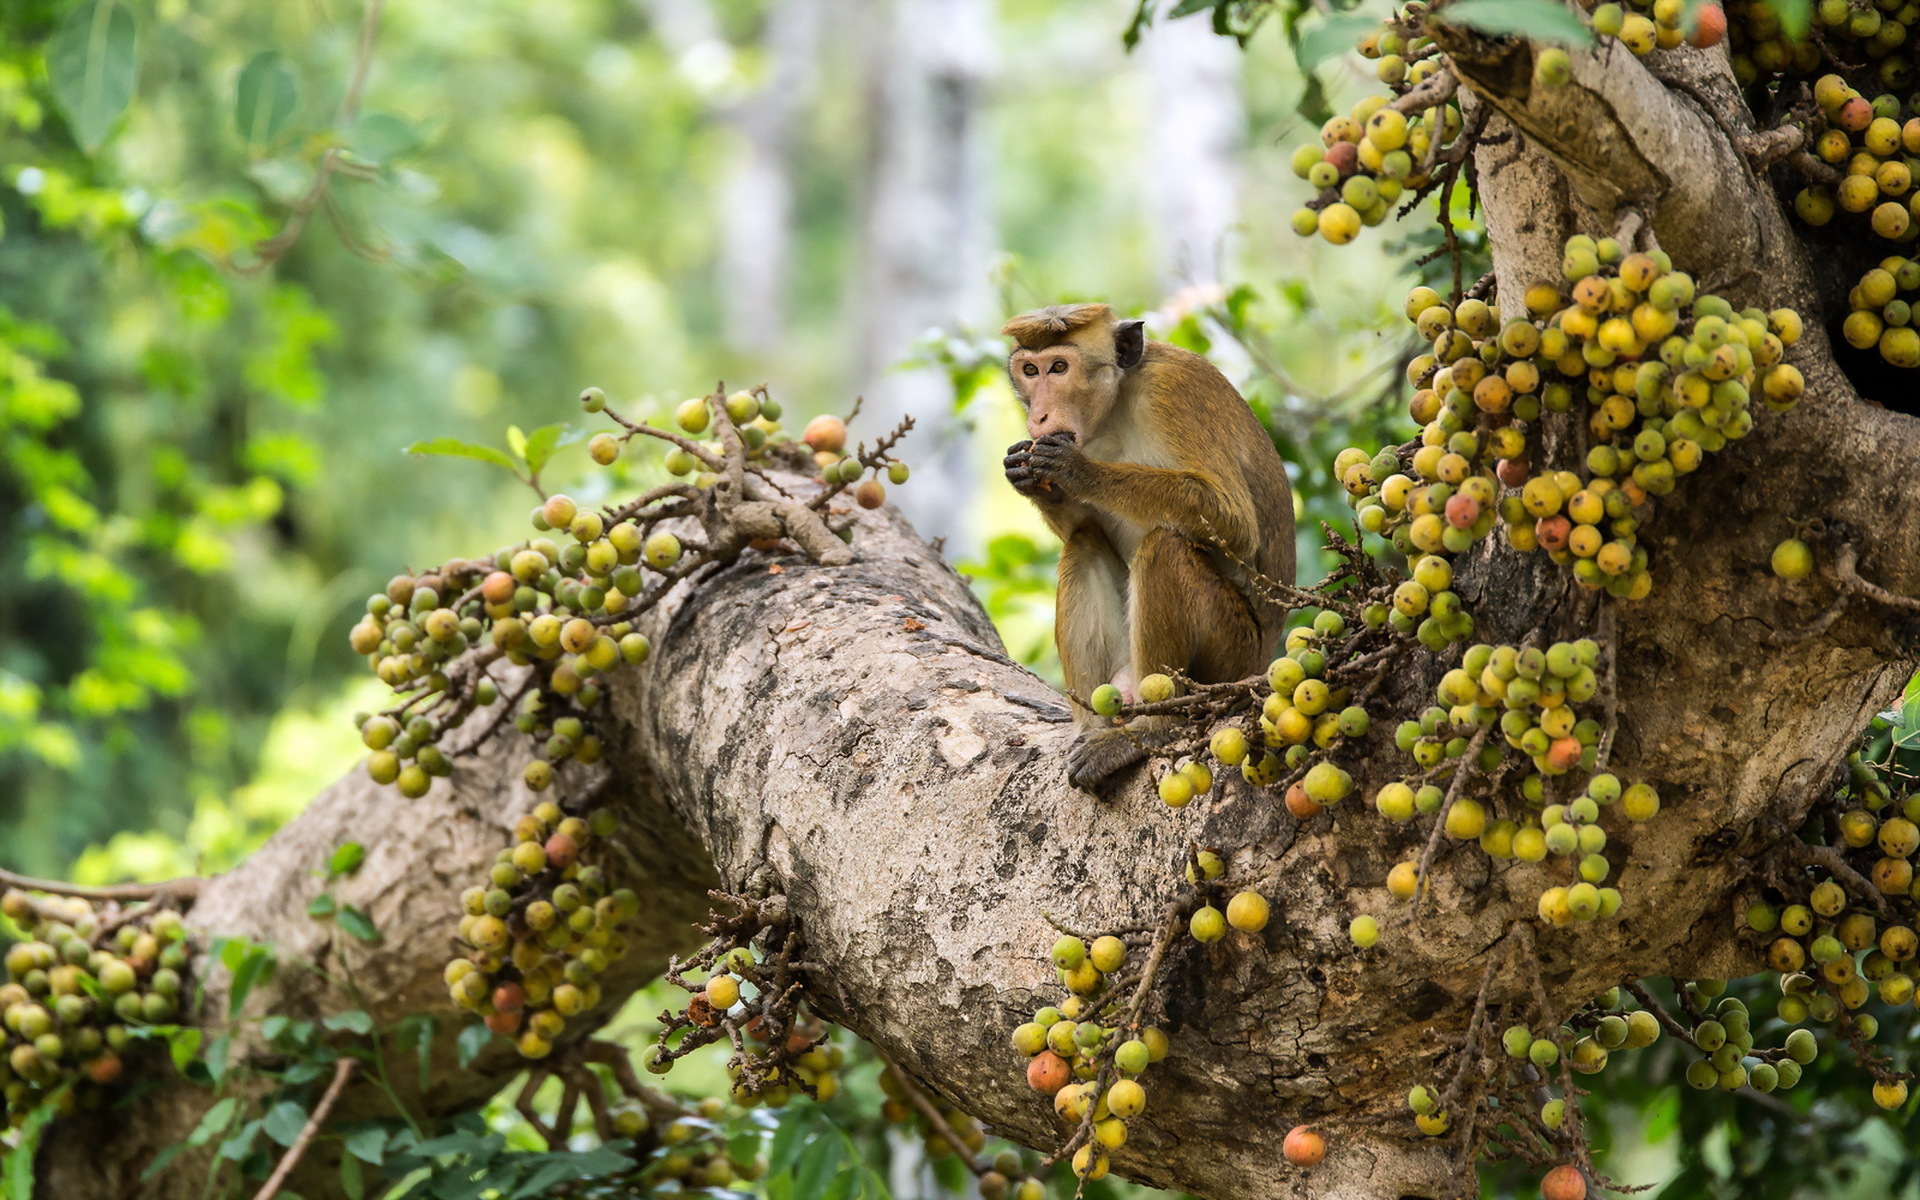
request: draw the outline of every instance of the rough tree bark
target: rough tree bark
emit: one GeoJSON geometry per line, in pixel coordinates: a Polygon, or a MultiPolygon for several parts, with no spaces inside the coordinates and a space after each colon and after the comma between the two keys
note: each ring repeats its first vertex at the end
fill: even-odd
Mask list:
{"type": "MultiPolygon", "coordinates": [[[[637,985],[684,944],[710,883],[783,891],[825,973],[812,987],[817,1006],[1004,1134],[1041,1147],[1061,1138],[1047,1103],[1028,1090],[1007,1033],[1037,1005],[1060,995],[1044,956],[1056,921],[1091,931],[1156,922],[1190,844],[1219,846],[1274,899],[1277,917],[1262,935],[1176,945],[1166,1005],[1173,1053],[1144,1077],[1151,1100],[1114,1166],[1123,1175],[1212,1197],[1371,1200],[1454,1195],[1466,1178],[1449,1141],[1412,1137],[1403,1106],[1409,1084],[1448,1078],[1483,974],[1515,921],[1529,921],[1551,867],[1490,860],[1471,843],[1452,849],[1419,922],[1405,923],[1382,886],[1387,869],[1424,840],[1350,804],[1302,823],[1234,778],[1177,813],[1157,802],[1144,772],[1102,800],[1066,788],[1061,761],[1072,732],[1061,699],[1007,658],[966,584],[888,512],[860,513],[853,565],[829,569],[753,553],[654,613],[655,656],[614,688],[603,800],[620,807],[648,921],[619,980],[637,985]],[[1280,1133],[1302,1119],[1329,1129],[1329,1159],[1304,1174],[1280,1163],[1280,1133]],[[1381,947],[1356,954],[1344,927],[1361,910],[1384,917],[1381,947]]],[[[1734,913],[1759,858],[1793,831],[1867,721],[1912,671],[1920,644],[1915,622],[1859,599],[1816,635],[1788,641],[1839,595],[1828,581],[1788,587],[1765,573],[1768,551],[1798,518],[1819,517],[1857,549],[1863,575],[1895,592],[1920,595],[1920,513],[1907,464],[1920,460],[1920,425],[1860,400],[1833,366],[1814,320],[1795,356],[1811,383],[1807,399],[1698,472],[1661,509],[1652,529],[1657,587],[1649,601],[1595,613],[1555,566],[1485,543],[1465,573],[1465,596],[1488,636],[1574,635],[1607,625],[1617,646],[1619,730],[1614,767],[1660,786],[1665,810],[1644,828],[1607,828],[1625,853],[1619,924],[1539,931],[1536,946],[1549,999],[1563,1010],[1612,984],[1646,975],[1740,975],[1758,966],[1735,937],[1734,913]]],[[[1752,175],[1727,136],[1742,129],[1721,51],[1655,55],[1671,89],[1618,47],[1579,61],[1575,84],[1556,96],[1530,92],[1512,46],[1449,37],[1475,98],[1494,109],[1480,170],[1503,294],[1551,274],[1566,230],[1607,228],[1631,205],[1678,261],[1736,300],[1821,312],[1805,261],[1766,182],[1752,175]]],[[[191,923],[276,942],[287,965],[253,1005],[305,1015],[350,1005],[295,961],[348,962],[378,1017],[437,1012],[449,1042],[456,1022],[437,979],[462,887],[488,860],[525,796],[510,747],[470,759],[417,803],[344,779],[248,863],[211,884],[191,923]],[[380,921],[385,940],[365,950],[301,915],[321,855],[347,837],[369,846],[367,864],[337,891],[380,921]]],[[[169,1083],[125,1111],[61,1122],[43,1156],[44,1196],[188,1197],[199,1189],[190,1170],[135,1184],[151,1152],[182,1137],[209,1099],[203,1092],[169,1083]]],[[[445,1051],[421,1105],[441,1111],[474,1104],[515,1066],[498,1054],[460,1074],[445,1051]]],[[[1391,721],[1380,721],[1355,774],[1376,784],[1392,768],[1391,721]]],[[[327,1156],[316,1153],[301,1194],[327,1196],[327,1156]]],[[[1497,970],[1494,999],[1525,994],[1522,972],[1497,970]]],[[[1432,682],[1417,672],[1397,685],[1404,706],[1432,682]]],[[[348,1111],[376,1111],[378,1095],[355,1084],[348,1111]]],[[[217,973],[206,1012],[223,1011],[217,973]]]]}

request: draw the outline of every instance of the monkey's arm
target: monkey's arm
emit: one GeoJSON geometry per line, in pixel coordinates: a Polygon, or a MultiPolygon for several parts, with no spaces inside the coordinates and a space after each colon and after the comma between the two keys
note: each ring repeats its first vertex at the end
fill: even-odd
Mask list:
{"type": "Polygon", "coordinates": [[[1033,441],[1024,440],[1009,447],[1003,464],[1008,482],[1021,494],[1031,499],[1051,530],[1064,546],[1072,544],[1077,532],[1087,529],[1091,525],[1092,511],[1087,505],[1068,499],[1063,490],[1036,475],[1031,468],[1029,459],[1033,441]]]}
{"type": "MultiPolygon", "coordinates": [[[[1106,462],[1088,458],[1070,435],[1050,435],[1031,444],[1022,454],[1021,467],[1030,486],[1046,485],[1089,508],[1114,514],[1144,528],[1168,528],[1200,542],[1216,543],[1249,560],[1259,550],[1260,530],[1250,495],[1230,477],[1195,469],[1153,467],[1135,463],[1106,462]]],[[[1010,478],[1014,459],[1008,456],[1010,478]]]]}

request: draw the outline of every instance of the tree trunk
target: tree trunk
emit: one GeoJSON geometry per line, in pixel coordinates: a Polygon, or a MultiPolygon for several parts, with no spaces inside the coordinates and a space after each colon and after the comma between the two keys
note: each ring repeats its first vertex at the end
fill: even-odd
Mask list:
{"type": "Polygon", "coordinates": [[[984,105],[991,40],[991,5],[984,0],[890,0],[867,10],[849,26],[864,38],[861,57],[868,88],[868,141],[860,236],[853,377],[877,428],[886,428],[908,414],[918,421],[914,467],[919,482],[897,498],[907,513],[930,536],[952,538],[957,552],[973,534],[964,518],[981,473],[969,425],[951,412],[952,387],[938,367],[899,368],[929,329],[955,330],[989,319],[987,278],[992,238],[984,105]]]}
{"type": "Polygon", "coordinates": [[[1159,284],[1168,293],[1185,286],[1218,284],[1224,279],[1226,240],[1238,216],[1239,159],[1245,136],[1245,114],[1239,85],[1243,56],[1231,40],[1214,34],[1204,21],[1167,22],[1139,45],[1151,90],[1147,184],[1150,192],[1159,257],[1159,284]]]}
{"type": "Polygon", "coordinates": [[[735,348],[765,355],[778,350],[785,327],[786,292],[792,243],[793,137],[814,77],[818,38],[825,11],[821,2],[775,5],[767,17],[762,49],[767,61],[759,88],[734,108],[729,116],[743,141],[721,193],[724,201],[721,275],[727,337],[735,348]]]}
{"type": "MultiPolygon", "coordinates": [[[[1067,788],[1062,759],[1073,732],[1063,700],[1008,658],[965,584],[888,511],[857,512],[856,562],[834,569],[752,553],[651,614],[655,655],[612,688],[601,802],[618,806],[648,922],[607,991],[609,1008],[685,944],[711,884],[783,892],[823,973],[810,985],[814,1004],[1003,1134],[1043,1148],[1064,1136],[1046,1101],[1027,1088],[1008,1033],[1061,992],[1045,956],[1057,923],[1092,932],[1158,924],[1192,845],[1218,847],[1273,900],[1276,917],[1262,934],[1173,943],[1162,1017],[1173,1052],[1144,1076],[1150,1101],[1113,1165],[1121,1175],[1210,1197],[1438,1198],[1475,1190],[1454,1138],[1417,1138],[1404,1110],[1408,1087],[1451,1079],[1484,975],[1492,1001],[1525,996],[1532,983],[1503,939],[1527,929],[1555,866],[1491,860],[1473,843],[1451,844],[1422,916],[1411,921],[1382,886],[1388,868],[1424,844],[1424,828],[1391,826],[1355,802],[1304,821],[1224,772],[1212,796],[1169,811],[1140,771],[1102,800],[1067,788]],[[1280,1161],[1280,1135],[1303,1120],[1327,1130],[1328,1160],[1304,1173],[1280,1161]],[[1361,911],[1382,919],[1380,947],[1356,952],[1345,929],[1361,911]]],[[[1685,481],[1651,525],[1656,591],[1638,605],[1584,602],[1560,569],[1488,541],[1462,565],[1463,595],[1489,638],[1603,632],[1616,645],[1619,730],[1613,768],[1659,786],[1665,810],[1645,827],[1607,826],[1626,854],[1618,925],[1541,928],[1532,939],[1549,1005],[1561,1013],[1611,985],[1646,976],[1742,975],[1758,967],[1734,916],[1874,713],[1913,671],[1920,641],[1914,620],[1857,598],[1829,625],[1812,622],[1839,594],[1830,580],[1787,585],[1766,574],[1768,551],[1801,518],[1818,517],[1856,549],[1862,575],[1895,592],[1920,595],[1920,517],[1909,466],[1920,459],[1920,426],[1856,398],[1827,354],[1806,262],[1766,182],[1753,176],[1711,116],[1617,48],[1577,57],[1576,82],[1558,96],[1527,91],[1528,68],[1495,42],[1453,45],[1477,99],[1524,136],[1482,147],[1481,177],[1504,295],[1551,273],[1567,228],[1605,229],[1625,205],[1639,208],[1679,263],[1740,303],[1803,305],[1810,334],[1794,352],[1810,394],[1685,481]]],[[[249,1009],[309,1015],[352,1005],[298,962],[350,967],[378,1019],[433,1012],[448,1046],[459,1021],[438,981],[464,886],[479,874],[526,803],[512,743],[467,760],[425,799],[408,803],[355,777],[339,783],[242,867],[210,884],[191,921],[200,931],[273,941],[284,966],[249,1009]],[[367,864],[335,890],[379,921],[384,940],[367,948],[302,915],[325,852],[348,838],[368,845],[367,864]]],[[[143,1095],[130,1110],[60,1122],[42,1158],[43,1196],[195,1197],[201,1177],[179,1167],[143,1188],[134,1182],[153,1151],[182,1138],[212,1098],[174,1082],[143,1095]]],[[[403,1096],[435,1112],[475,1105],[516,1066],[497,1052],[459,1073],[445,1044],[424,1096],[398,1071],[403,1096]]],[[[1396,715],[1425,700],[1442,663],[1422,652],[1381,699],[1396,715]]],[[[1727,96],[1723,52],[1664,55],[1702,96],[1727,96]]],[[[1352,771],[1376,785],[1395,767],[1391,720],[1378,719],[1352,771]]],[[[294,1186],[308,1198],[330,1195],[327,1155],[318,1152],[294,1186]]],[[[379,1094],[356,1083],[346,1114],[380,1111],[379,1094]]],[[[223,1012],[223,976],[214,973],[204,1017],[223,1012]]]]}

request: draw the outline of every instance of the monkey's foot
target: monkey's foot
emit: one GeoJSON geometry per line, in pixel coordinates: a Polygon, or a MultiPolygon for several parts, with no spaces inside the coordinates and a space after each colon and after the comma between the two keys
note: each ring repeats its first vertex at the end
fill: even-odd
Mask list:
{"type": "Polygon", "coordinates": [[[1069,748],[1067,755],[1068,781],[1077,788],[1094,790],[1114,774],[1145,759],[1149,752],[1149,740],[1138,733],[1121,728],[1108,728],[1089,731],[1080,735],[1069,748]]]}

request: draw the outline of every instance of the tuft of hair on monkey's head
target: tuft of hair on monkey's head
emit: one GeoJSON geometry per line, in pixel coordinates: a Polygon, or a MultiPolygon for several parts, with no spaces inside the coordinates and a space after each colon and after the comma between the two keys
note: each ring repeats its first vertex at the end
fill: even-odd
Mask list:
{"type": "Polygon", "coordinates": [[[1004,325],[1002,334],[1013,339],[1018,348],[1032,350],[1043,349],[1071,339],[1074,334],[1089,327],[1111,325],[1114,319],[1113,309],[1101,302],[1049,306],[1015,316],[1004,325]]]}

